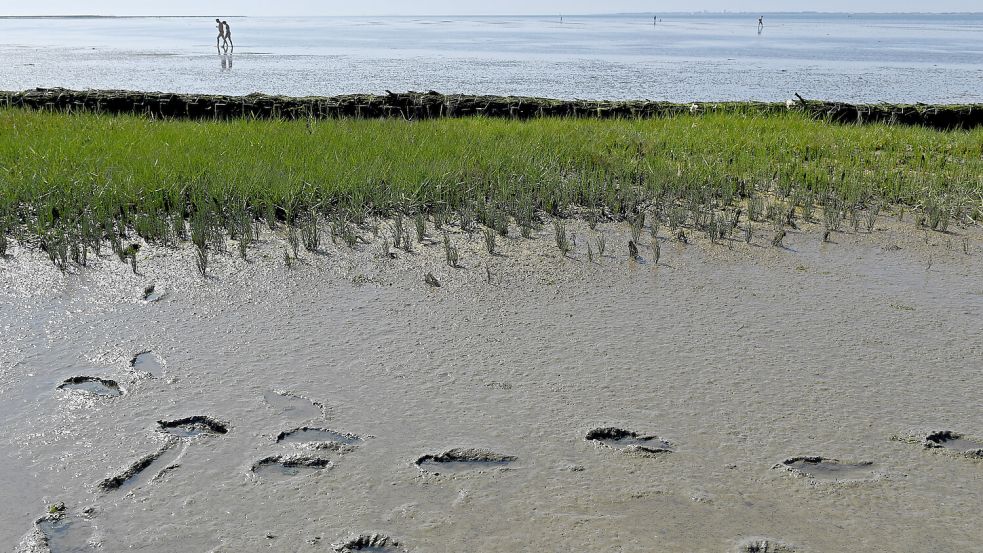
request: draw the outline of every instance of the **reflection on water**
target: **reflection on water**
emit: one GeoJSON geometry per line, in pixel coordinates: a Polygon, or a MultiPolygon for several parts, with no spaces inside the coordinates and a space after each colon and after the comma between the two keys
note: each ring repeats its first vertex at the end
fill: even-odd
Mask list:
{"type": "Polygon", "coordinates": [[[232,69],[233,56],[230,54],[220,54],[221,65],[221,69],[223,72],[228,71],[232,69]]]}

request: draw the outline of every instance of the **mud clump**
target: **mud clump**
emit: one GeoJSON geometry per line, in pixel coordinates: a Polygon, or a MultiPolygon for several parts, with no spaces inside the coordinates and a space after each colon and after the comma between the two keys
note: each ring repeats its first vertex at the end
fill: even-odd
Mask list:
{"type": "Polygon", "coordinates": [[[165,421],[161,420],[157,422],[160,430],[164,432],[180,438],[192,438],[203,435],[217,434],[220,435],[228,433],[228,426],[224,423],[207,416],[192,416],[170,421],[165,421]]]}
{"type": "Polygon", "coordinates": [[[431,454],[425,455],[417,459],[414,463],[421,471],[434,474],[475,471],[494,469],[507,470],[509,465],[519,458],[509,455],[504,455],[480,449],[473,449],[456,448],[437,455],[431,454]]]}
{"type": "Polygon", "coordinates": [[[291,443],[317,446],[320,444],[334,444],[342,446],[354,446],[363,442],[362,438],[354,434],[339,432],[320,428],[302,427],[297,429],[281,432],[276,439],[276,443],[291,443]]]}
{"type": "Polygon", "coordinates": [[[614,449],[619,449],[627,453],[650,454],[650,455],[672,453],[671,443],[665,439],[650,435],[642,435],[632,431],[614,427],[595,428],[586,434],[585,440],[614,449]]]}
{"type": "Polygon", "coordinates": [[[873,463],[869,461],[863,461],[855,463],[847,463],[839,460],[815,456],[801,456],[789,458],[774,467],[783,469],[797,476],[802,476],[814,479],[827,480],[843,480],[864,479],[869,477],[873,463]]]}
{"type": "Polygon", "coordinates": [[[113,380],[87,376],[78,376],[67,379],[57,387],[60,389],[75,391],[91,395],[107,397],[116,397],[120,396],[124,393],[117,382],[113,380]]]}
{"type": "Polygon", "coordinates": [[[737,553],[796,553],[796,549],[792,546],[779,541],[763,538],[752,538],[741,542],[734,550],[737,553]]]}
{"type": "Polygon", "coordinates": [[[160,477],[165,473],[177,467],[176,463],[185,451],[177,446],[178,440],[172,438],[167,444],[157,451],[140,458],[119,474],[105,479],[99,483],[98,488],[104,492],[108,492],[139,487],[160,477]]]}
{"type": "Polygon", "coordinates": [[[257,476],[266,477],[288,478],[320,471],[332,467],[331,462],[327,459],[311,457],[300,457],[272,456],[260,460],[253,464],[250,471],[257,476]]]}
{"type": "Polygon", "coordinates": [[[350,539],[343,543],[333,545],[334,551],[341,553],[368,552],[377,553],[394,553],[406,551],[399,542],[388,536],[377,534],[361,535],[350,539]]]}

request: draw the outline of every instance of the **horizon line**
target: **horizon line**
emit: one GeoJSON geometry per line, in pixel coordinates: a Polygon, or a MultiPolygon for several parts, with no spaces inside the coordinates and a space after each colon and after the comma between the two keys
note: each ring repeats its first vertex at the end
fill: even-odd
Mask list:
{"type": "MultiPolygon", "coordinates": [[[[435,13],[415,14],[396,13],[382,14],[349,14],[341,15],[319,14],[313,15],[301,14],[263,15],[228,15],[223,17],[245,18],[254,17],[407,17],[555,17],[559,15],[574,17],[621,16],[662,14],[671,15],[749,15],[753,14],[776,15],[807,15],[811,14],[822,15],[983,15],[983,11],[970,10],[964,11],[858,11],[854,12],[846,11],[803,10],[789,11],[756,11],[697,10],[693,11],[663,11],[617,12],[542,13],[462,14],[435,13]]],[[[101,14],[58,14],[0,15],[0,19],[26,19],[87,18],[91,19],[104,18],[108,19],[119,18],[191,18],[214,17],[214,14],[144,14],[138,15],[116,14],[111,15],[101,14]]]]}

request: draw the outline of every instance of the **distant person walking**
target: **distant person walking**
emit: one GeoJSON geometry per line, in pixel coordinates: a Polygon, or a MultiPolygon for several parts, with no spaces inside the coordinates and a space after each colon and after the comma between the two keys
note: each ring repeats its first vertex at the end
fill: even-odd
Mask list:
{"type": "Polygon", "coordinates": [[[218,35],[216,41],[216,48],[218,51],[221,47],[221,44],[225,38],[225,27],[223,23],[220,19],[216,18],[217,27],[218,31],[218,35]]]}
{"type": "Polygon", "coordinates": [[[760,35],[763,30],[764,26],[763,20],[763,16],[759,16],[758,23],[758,32],[760,35]]]}
{"type": "Polygon", "coordinates": [[[234,44],[232,40],[231,31],[230,27],[226,20],[221,22],[224,27],[224,38],[223,47],[230,52],[234,52],[234,44]]]}

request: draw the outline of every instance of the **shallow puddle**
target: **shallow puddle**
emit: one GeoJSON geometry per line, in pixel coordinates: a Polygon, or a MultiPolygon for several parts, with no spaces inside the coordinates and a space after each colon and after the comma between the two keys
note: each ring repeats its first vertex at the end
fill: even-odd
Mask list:
{"type": "Polygon", "coordinates": [[[294,430],[283,432],[277,437],[277,442],[292,443],[306,443],[329,442],[337,443],[345,445],[357,445],[363,441],[361,437],[351,434],[346,434],[330,430],[304,427],[294,430]]]}
{"type": "Polygon", "coordinates": [[[38,523],[38,527],[46,537],[50,553],[78,553],[94,551],[97,549],[89,543],[93,533],[92,526],[89,521],[65,517],[57,520],[46,519],[38,523]]]}
{"type": "Polygon", "coordinates": [[[71,390],[93,395],[109,397],[116,397],[122,395],[122,391],[116,381],[94,377],[80,376],[69,378],[57,387],[61,389],[71,390]]]}
{"type": "Polygon", "coordinates": [[[323,405],[303,397],[287,392],[271,390],[264,393],[264,398],[267,403],[276,410],[285,415],[291,418],[308,420],[323,417],[323,405]]]}
{"type": "Polygon", "coordinates": [[[518,458],[477,449],[453,449],[438,455],[425,455],[416,460],[414,464],[422,471],[435,474],[452,473],[500,469],[505,469],[518,458]]]}
{"type": "Polygon", "coordinates": [[[290,458],[277,456],[264,459],[254,464],[251,469],[253,473],[262,478],[287,479],[317,472],[331,467],[331,463],[327,459],[313,458],[290,458]]]}
{"type": "Polygon", "coordinates": [[[120,474],[107,479],[100,483],[99,487],[105,491],[112,491],[116,490],[127,491],[142,487],[151,482],[170,468],[182,457],[188,444],[178,445],[176,439],[174,443],[170,443],[157,452],[146,456],[135,462],[126,470],[120,474]]]}
{"type": "Polygon", "coordinates": [[[983,449],[983,442],[977,441],[972,439],[966,438],[959,434],[949,431],[932,434],[926,437],[926,443],[929,447],[949,449],[961,453],[971,453],[983,449]]]}
{"type": "Polygon", "coordinates": [[[193,438],[201,435],[218,434],[225,434],[229,431],[227,425],[209,417],[203,416],[195,416],[171,421],[158,421],[158,425],[162,431],[180,438],[193,438]]]}
{"type": "Polygon", "coordinates": [[[830,480],[859,479],[870,475],[871,467],[873,463],[869,462],[851,463],[844,463],[834,459],[828,459],[820,457],[799,457],[786,460],[782,464],[786,467],[811,478],[830,480]]]}
{"type": "Polygon", "coordinates": [[[641,435],[635,432],[618,428],[598,428],[587,433],[584,439],[616,449],[628,449],[650,452],[670,452],[671,443],[667,440],[654,436],[641,435]]]}
{"type": "Polygon", "coordinates": [[[162,377],[164,373],[164,368],[162,362],[154,353],[148,351],[137,354],[132,360],[130,364],[133,369],[147,373],[156,378],[162,377]]]}

